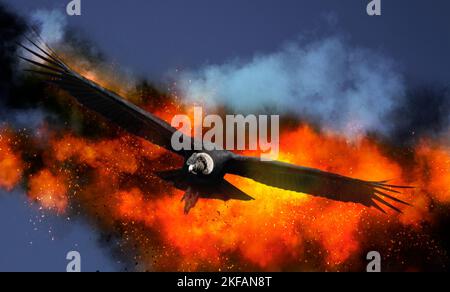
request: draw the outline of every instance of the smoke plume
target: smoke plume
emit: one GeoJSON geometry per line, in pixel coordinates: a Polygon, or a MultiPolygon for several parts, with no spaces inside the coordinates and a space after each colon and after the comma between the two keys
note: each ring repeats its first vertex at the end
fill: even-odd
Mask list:
{"type": "Polygon", "coordinates": [[[342,132],[350,136],[375,131],[387,134],[393,126],[385,120],[389,113],[397,106],[403,102],[406,86],[402,77],[391,60],[373,51],[352,47],[339,37],[330,37],[318,41],[294,43],[273,54],[265,55],[257,55],[251,60],[237,60],[221,65],[211,65],[196,71],[183,74],[180,81],[182,92],[192,100],[202,101],[211,106],[226,105],[235,110],[249,112],[259,112],[270,107],[272,114],[290,112],[301,118],[319,122],[322,127],[342,132]]]}

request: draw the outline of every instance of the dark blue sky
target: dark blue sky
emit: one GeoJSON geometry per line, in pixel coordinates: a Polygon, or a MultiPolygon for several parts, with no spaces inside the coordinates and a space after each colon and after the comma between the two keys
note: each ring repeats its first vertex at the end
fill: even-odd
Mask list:
{"type": "MultiPolygon", "coordinates": [[[[273,52],[285,43],[296,39],[300,34],[311,33],[316,36],[338,33],[345,35],[354,45],[375,49],[384,53],[398,62],[407,76],[417,83],[426,82],[449,82],[450,48],[450,2],[446,0],[407,0],[383,1],[383,15],[379,17],[369,17],[366,13],[367,0],[285,0],[281,1],[267,0],[163,0],[108,1],[104,0],[82,1],[82,17],[69,17],[69,24],[81,30],[115,61],[136,72],[149,75],[158,78],[161,74],[177,67],[184,68],[194,68],[209,63],[222,63],[228,59],[249,57],[256,53],[273,52]]],[[[64,12],[67,1],[59,0],[6,0],[21,13],[25,15],[37,9],[60,9],[64,12]]]]}
{"type": "Polygon", "coordinates": [[[30,271],[57,271],[62,272],[66,270],[67,263],[66,256],[69,251],[78,251],[81,255],[82,271],[115,271],[121,266],[110,256],[109,251],[100,247],[98,234],[85,222],[69,220],[65,217],[58,217],[39,211],[37,207],[30,205],[24,193],[20,190],[10,193],[0,190],[0,230],[2,234],[0,241],[0,272],[11,271],[25,272],[30,271]]]}
{"type": "MultiPolygon", "coordinates": [[[[268,53],[276,51],[284,44],[306,34],[315,37],[337,34],[344,36],[355,46],[373,49],[395,60],[400,70],[412,85],[418,85],[431,83],[446,84],[450,83],[450,1],[446,0],[383,0],[383,17],[369,17],[366,13],[367,0],[281,0],[137,0],[131,1],[113,0],[82,0],[82,17],[68,17],[69,25],[80,31],[105,52],[109,59],[142,76],[157,79],[176,68],[193,69],[209,64],[220,64],[232,58],[249,58],[256,53],[268,53]]],[[[2,235],[0,242],[0,271],[12,270],[23,271],[65,271],[65,253],[74,249],[82,252],[83,270],[115,270],[119,267],[106,251],[98,245],[98,235],[89,225],[82,222],[67,222],[65,218],[43,218],[37,229],[33,224],[42,213],[29,207],[23,194],[0,192],[0,228],[2,235]]],[[[38,9],[60,9],[63,13],[69,0],[2,0],[17,12],[26,17],[38,9]]]]}

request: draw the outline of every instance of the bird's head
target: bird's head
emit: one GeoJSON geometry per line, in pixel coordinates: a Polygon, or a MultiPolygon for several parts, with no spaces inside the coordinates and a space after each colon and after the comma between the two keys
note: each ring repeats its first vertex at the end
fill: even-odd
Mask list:
{"type": "Polygon", "coordinates": [[[214,168],[214,162],[210,155],[209,155],[205,153],[195,153],[188,159],[187,164],[189,173],[197,175],[200,174],[207,175],[211,174],[214,168]]]}

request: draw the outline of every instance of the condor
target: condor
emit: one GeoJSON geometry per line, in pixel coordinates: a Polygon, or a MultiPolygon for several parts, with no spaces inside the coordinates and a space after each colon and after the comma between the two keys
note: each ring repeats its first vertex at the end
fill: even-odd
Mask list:
{"type": "MultiPolygon", "coordinates": [[[[239,155],[226,150],[214,150],[189,148],[195,150],[174,149],[171,142],[173,135],[179,131],[159,118],[145,111],[116,94],[85,78],[67,65],[49,48],[45,49],[30,40],[32,47],[20,46],[41,61],[37,61],[26,57],[21,58],[38,67],[29,71],[46,76],[48,82],[55,84],[72,95],[77,100],[79,104],[98,114],[132,134],[148,140],[184,158],[184,164],[173,170],[160,172],[159,176],[163,179],[170,182],[177,188],[185,191],[184,197],[186,214],[195,206],[199,198],[225,200],[240,200],[249,201],[253,198],[226,181],[224,177],[228,174],[236,175],[251,179],[259,183],[278,188],[344,202],[353,202],[385,212],[381,205],[400,212],[388,199],[397,203],[409,205],[391,194],[410,187],[390,185],[385,181],[365,181],[319,170],[273,161],[263,161],[259,158],[239,155]]],[[[191,140],[187,136],[185,140],[191,140]]]]}

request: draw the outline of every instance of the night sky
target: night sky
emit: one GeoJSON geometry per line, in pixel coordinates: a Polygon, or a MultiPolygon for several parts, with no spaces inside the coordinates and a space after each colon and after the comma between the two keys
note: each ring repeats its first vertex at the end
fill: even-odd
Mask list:
{"type": "MultiPolygon", "coordinates": [[[[355,0],[282,0],[230,0],[226,1],[196,0],[160,0],[110,1],[104,0],[82,1],[82,17],[67,17],[69,27],[91,41],[106,54],[107,59],[139,76],[162,82],[176,70],[193,70],[209,64],[220,64],[236,58],[246,59],[258,54],[267,54],[275,51],[285,44],[306,35],[315,39],[330,35],[340,35],[354,46],[371,49],[395,61],[395,65],[411,86],[434,85],[448,85],[450,78],[450,2],[446,0],[423,1],[415,0],[383,1],[383,16],[370,18],[366,13],[367,1],[355,0]]],[[[118,270],[122,267],[101,244],[97,234],[87,222],[73,222],[61,217],[37,218],[42,214],[29,206],[25,195],[18,190],[13,193],[0,192],[0,271],[65,271],[67,252],[73,250],[81,251],[83,271],[109,271],[118,270]]],[[[2,0],[12,10],[26,18],[32,13],[41,9],[65,11],[66,0],[2,0]]]]}

